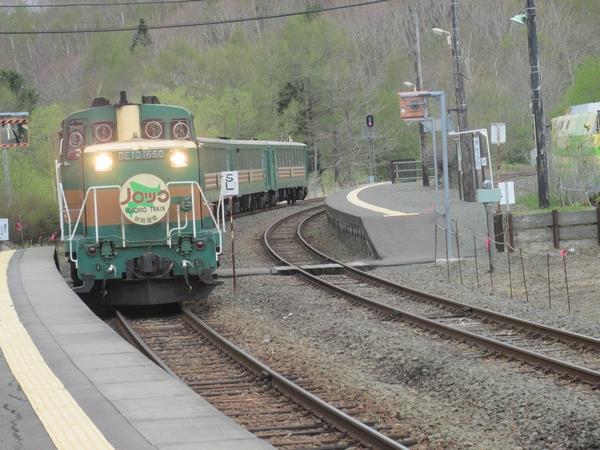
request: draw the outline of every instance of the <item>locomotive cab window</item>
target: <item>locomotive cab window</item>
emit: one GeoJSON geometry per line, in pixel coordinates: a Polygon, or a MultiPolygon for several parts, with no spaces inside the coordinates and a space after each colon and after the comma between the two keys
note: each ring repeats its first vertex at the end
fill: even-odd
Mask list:
{"type": "Polygon", "coordinates": [[[189,122],[185,119],[176,119],[171,122],[171,128],[170,130],[172,139],[181,140],[191,140],[191,134],[189,122]]]}
{"type": "Polygon", "coordinates": [[[143,137],[147,139],[160,139],[164,138],[165,130],[164,121],[157,119],[144,120],[142,124],[142,129],[143,137]]]}
{"type": "Polygon", "coordinates": [[[81,122],[75,121],[70,121],[67,130],[68,130],[66,138],[67,152],[67,159],[71,160],[75,160],[79,159],[84,148],[86,144],[85,137],[85,125],[81,122]]]}
{"type": "Polygon", "coordinates": [[[109,142],[115,140],[116,133],[115,132],[115,126],[113,122],[99,122],[92,124],[94,143],[97,144],[109,142]]]}

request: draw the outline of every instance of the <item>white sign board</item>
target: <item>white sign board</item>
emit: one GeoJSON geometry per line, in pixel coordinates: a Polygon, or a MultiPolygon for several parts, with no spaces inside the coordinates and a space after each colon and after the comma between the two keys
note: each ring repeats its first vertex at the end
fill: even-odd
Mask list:
{"type": "Polygon", "coordinates": [[[473,141],[475,160],[476,170],[481,170],[482,166],[481,157],[480,142],[479,135],[475,134],[473,136],[473,141]]]}
{"type": "Polygon", "coordinates": [[[491,144],[502,144],[506,142],[506,127],[504,123],[491,123],[491,144]]]}
{"type": "Polygon", "coordinates": [[[487,166],[487,157],[481,157],[481,166],[487,166]]]}
{"type": "Polygon", "coordinates": [[[498,186],[501,191],[501,195],[500,204],[505,205],[515,204],[515,198],[514,183],[515,182],[511,181],[504,182],[498,183],[498,186]]]}
{"type": "Polygon", "coordinates": [[[221,195],[226,196],[235,196],[239,195],[239,190],[238,171],[226,171],[221,173],[221,187],[220,191],[221,195]]]}
{"type": "Polygon", "coordinates": [[[8,241],[9,239],[9,223],[7,218],[0,218],[0,241],[8,241]]]}

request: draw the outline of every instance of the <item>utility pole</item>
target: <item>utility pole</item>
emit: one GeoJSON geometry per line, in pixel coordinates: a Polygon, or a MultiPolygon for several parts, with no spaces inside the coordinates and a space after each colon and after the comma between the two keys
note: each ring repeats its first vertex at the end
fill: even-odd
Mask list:
{"type": "Polygon", "coordinates": [[[536,25],[536,13],[535,0],[527,0],[527,17],[528,39],[529,61],[531,69],[531,89],[532,109],[534,120],[535,135],[537,155],[536,161],[537,169],[538,193],[538,203],[540,208],[549,208],[548,170],[547,157],[545,145],[545,132],[541,91],[541,83],[536,25]]]}
{"type": "MultiPolygon", "coordinates": [[[[420,35],[419,18],[416,10],[412,9],[412,15],[415,28],[415,52],[416,90],[421,92],[423,83],[422,74],[421,52],[420,43],[420,35]]],[[[420,150],[422,170],[422,180],[423,186],[429,186],[429,180],[427,172],[426,155],[427,155],[425,131],[422,122],[419,121],[419,128],[420,150]]]]}
{"type": "MultiPolygon", "coordinates": [[[[459,131],[469,130],[467,110],[466,96],[464,84],[463,63],[462,51],[460,45],[459,30],[457,14],[458,0],[451,0],[450,7],[452,26],[452,31],[451,35],[452,43],[453,71],[455,85],[456,105],[459,131]]],[[[460,135],[462,162],[462,169],[464,176],[464,180],[459,180],[463,185],[464,201],[475,202],[475,197],[476,175],[474,166],[473,145],[468,135],[460,135]]]]}

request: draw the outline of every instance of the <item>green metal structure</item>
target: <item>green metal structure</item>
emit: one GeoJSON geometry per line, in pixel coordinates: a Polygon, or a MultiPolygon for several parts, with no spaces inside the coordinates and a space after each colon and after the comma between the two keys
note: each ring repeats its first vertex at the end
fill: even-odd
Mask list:
{"type": "Polygon", "coordinates": [[[600,102],[571,106],[566,114],[552,119],[552,134],[550,155],[553,172],[561,198],[569,202],[574,199],[588,201],[592,197],[596,197],[600,191],[600,102]]]}

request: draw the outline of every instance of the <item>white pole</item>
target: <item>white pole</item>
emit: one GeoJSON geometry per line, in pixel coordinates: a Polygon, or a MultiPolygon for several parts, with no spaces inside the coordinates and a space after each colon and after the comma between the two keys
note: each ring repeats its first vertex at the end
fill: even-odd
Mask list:
{"type": "Polygon", "coordinates": [[[435,191],[435,203],[434,208],[437,213],[437,208],[439,201],[439,184],[437,160],[436,134],[435,125],[435,118],[430,119],[431,123],[432,137],[433,161],[434,165],[435,191]]]}

